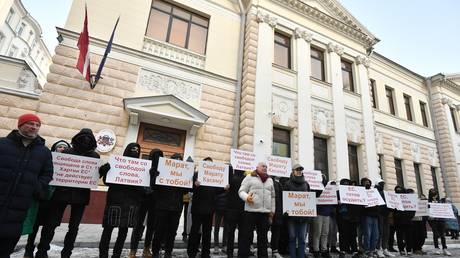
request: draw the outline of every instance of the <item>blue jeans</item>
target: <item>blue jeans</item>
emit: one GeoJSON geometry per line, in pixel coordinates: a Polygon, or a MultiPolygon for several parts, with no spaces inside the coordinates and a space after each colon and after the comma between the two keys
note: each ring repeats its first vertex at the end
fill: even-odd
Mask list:
{"type": "Polygon", "coordinates": [[[289,245],[289,249],[290,257],[293,258],[304,258],[305,254],[305,237],[307,229],[307,222],[298,222],[292,219],[289,219],[288,223],[289,245]]]}
{"type": "Polygon", "coordinates": [[[362,221],[363,245],[364,249],[366,252],[375,251],[378,241],[379,236],[378,221],[378,217],[374,217],[366,216],[367,217],[363,217],[362,221]]]}

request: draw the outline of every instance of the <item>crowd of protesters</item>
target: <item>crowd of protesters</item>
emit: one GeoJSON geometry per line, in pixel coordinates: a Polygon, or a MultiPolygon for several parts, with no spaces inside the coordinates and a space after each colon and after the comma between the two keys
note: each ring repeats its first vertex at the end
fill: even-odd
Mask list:
{"type": "MultiPolygon", "coordinates": [[[[446,246],[446,233],[454,239],[458,239],[458,219],[444,219],[416,216],[414,211],[404,211],[389,209],[386,205],[370,207],[340,203],[333,205],[317,205],[317,217],[290,216],[283,212],[282,191],[315,192],[317,198],[323,191],[311,190],[304,176],[302,164],[294,164],[289,178],[280,178],[267,175],[267,165],[261,161],[254,171],[233,170],[230,164],[228,186],[220,188],[202,185],[195,172],[192,189],[155,185],[155,179],[160,173],[158,166],[162,151],[154,148],[148,157],[152,162],[150,187],[115,184],[106,182],[107,175],[111,168],[109,162],[98,169],[101,179],[108,188],[102,224],[103,229],[99,244],[99,257],[109,257],[109,246],[113,229],[118,227],[118,234],[110,257],[120,257],[128,232],[128,228],[133,228],[131,236],[129,258],[137,257],[139,242],[145,232],[144,248],[140,256],[145,258],[160,257],[161,252],[165,258],[171,258],[180,219],[183,213],[185,223],[181,238],[187,243],[187,255],[192,258],[199,255],[203,258],[211,257],[211,252],[224,253],[229,257],[269,256],[269,248],[273,257],[278,258],[288,255],[292,258],[317,257],[329,258],[335,252],[341,257],[394,257],[396,251],[401,255],[426,254],[422,249],[427,235],[427,223],[433,231],[433,240],[436,254],[451,255],[446,246]],[[214,249],[210,246],[214,224],[214,249]],[[397,251],[393,248],[395,233],[397,241],[397,251]],[[223,239],[219,236],[223,225],[223,239]]],[[[60,225],[65,208],[70,205],[70,218],[61,256],[70,258],[85,209],[90,200],[90,189],[47,185],[53,179],[52,151],[87,157],[98,158],[96,141],[90,129],[83,129],[73,137],[70,144],[62,140],[52,145],[51,152],[45,145],[45,140],[38,135],[41,122],[37,115],[27,114],[18,118],[18,128],[0,141],[0,257],[10,257],[21,235],[28,235],[24,257],[46,258],[56,228],[60,225]],[[42,229],[37,247],[34,245],[40,225],[42,229]]],[[[342,178],[339,182],[329,181],[323,176],[323,185],[333,184],[363,186],[367,189],[376,188],[384,200],[384,181],[373,182],[366,177],[357,182],[342,178]]],[[[136,143],[129,143],[122,156],[140,158],[141,146],[136,143]]],[[[441,202],[450,203],[449,199],[441,199],[436,189],[430,189],[426,199],[431,203],[441,202]]],[[[402,194],[415,192],[397,185],[393,191],[402,194]]],[[[183,160],[182,154],[175,153],[170,159],[183,160]]],[[[212,157],[206,157],[204,161],[213,162],[212,157]]],[[[457,210],[453,204],[454,214],[458,216],[457,210]]],[[[186,161],[194,162],[190,157],[186,161]]]]}

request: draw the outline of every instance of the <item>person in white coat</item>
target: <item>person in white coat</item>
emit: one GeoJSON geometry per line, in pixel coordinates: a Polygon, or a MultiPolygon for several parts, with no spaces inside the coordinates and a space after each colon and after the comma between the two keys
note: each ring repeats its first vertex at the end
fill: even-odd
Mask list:
{"type": "Polygon", "coordinates": [[[238,242],[238,257],[249,257],[250,253],[250,243],[252,242],[253,230],[256,229],[257,235],[257,257],[268,257],[267,244],[268,246],[267,232],[275,211],[275,191],[273,182],[267,173],[267,165],[261,161],[255,170],[244,179],[239,190],[239,195],[242,200],[245,201],[244,216],[241,238],[238,242]]]}

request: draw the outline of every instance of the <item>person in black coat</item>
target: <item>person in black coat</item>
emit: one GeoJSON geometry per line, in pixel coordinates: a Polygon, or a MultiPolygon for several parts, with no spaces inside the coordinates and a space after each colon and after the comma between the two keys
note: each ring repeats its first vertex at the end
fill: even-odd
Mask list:
{"type": "Polygon", "coordinates": [[[37,116],[32,114],[26,114],[19,117],[18,122],[18,129],[9,133],[7,137],[0,138],[0,237],[0,257],[9,257],[13,251],[20,237],[22,230],[22,225],[27,213],[27,211],[33,199],[40,199],[44,197],[48,184],[52,179],[53,169],[51,152],[45,145],[45,140],[37,134],[42,123],[37,116]]]}
{"type": "MultiPolygon", "coordinates": [[[[353,205],[340,203],[337,207],[337,222],[339,234],[339,241],[340,251],[339,258],[344,258],[346,253],[350,254],[358,252],[357,241],[357,234],[358,220],[359,214],[358,209],[353,205]]],[[[340,179],[340,185],[351,185],[351,181],[348,179],[340,179]]],[[[338,197],[340,201],[340,196],[337,189],[338,197]]]]}
{"type": "MultiPolygon", "coordinates": [[[[363,246],[367,256],[371,256],[375,253],[378,242],[379,235],[378,218],[380,210],[379,206],[374,206],[372,207],[366,207],[362,209],[361,220],[361,228],[363,236],[363,246]]],[[[361,185],[367,190],[371,189],[372,183],[370,179],[366,178],[361,178],[361,185]]]]}
{"type": "MultiPolygon", "coordinates": [[[[226,252],[228,258],[232,258],[234,252],[235,234],[235,230],[241,227],[244,212],[244,202],[239,196],[238,192],[242,182],[245,177],[244,171],[240,170],[233,170],[232,165],[229,168],[229,174],[230,178],[229,183],[229,187],[227,195],[227,203],[225,217],[225,221],[227,229],[227,248],[226,252]]],[[[238,239],[240,239],[241,234],[242,230],[238,230],[238,239]]]]}
{"type": "MultiPolygon", "coordinates": [[[[413,245],[412,243],[413,238],[410,234],[412,226],[412,219],[415,215],[415,211],[405,211],[395,210],[394,215],[394,221],[396,232],[398,248],[401,255],[411,254],[413,245]]],[[[401,194],[413,193],[414,191],[411,189],[405,189],[400,186],[396,186],[394,190],[396,193],[401,194]]]]}
{"type": "MultiPolygon", "coordinates": [[[[99,245],[99,258],[108,258],[108,251],[112,232],[115,227],[118,227],[118,235],[113,250],[112,258],[119,258],[121,255],[128,230],[136,225],[139,211],[140,201],[144,193],[143,187],[137,186],[109,183],[106,182],[107,174],[110,170],[110,164],[108,163],[101,167],[100,172],[104,182],[109,188],[106,197],[106,203],[102,225],[104,229],[102,233],[99,245]]],[[[125,149],[123,155],[124,156],[138,159],[140,155],[140,145],[136,143],[129,143],[125,149]]]]}
{"type": "MultiPolygon", "coordinates": [[[[50,214],[42,229],[42,233],[40,242],[38,246],[38,250],[36,254],[36,258],[47,257],[47,252],[50,248],[50,244],[54,236],[55,230],[60,224],[66,207],[71,204],[71,211],[69,223],[69,228],[64,240],[64,247],[61,252],[61,258],[70,257],[74,246],[75,240],[77,236],[79,227],[86,205],[88,205],[90,200],[90,189],[86,188],[81,188],[56,186],[55,191],[50,201],[50,214]]],[[[96,140],[91,129],[84,128],[71,139],[72,148],[66,149],[63,153],[94,158],[100,158],[99,154],[95,152],[97,145],[96,140]]]]}
{"type": "Polygon", "coordinates": [[[276,257],[280,257],[279,252],[279,247],[281,232],[281,228],[283,225],[283,219],[282,194],[283,188],[280,182],[280,178],[274,176],[272,177],[273,181],[275,190],[275,213],[270,226],[271,234],[270,244],[272,251],[272,256],[276,257]]]}

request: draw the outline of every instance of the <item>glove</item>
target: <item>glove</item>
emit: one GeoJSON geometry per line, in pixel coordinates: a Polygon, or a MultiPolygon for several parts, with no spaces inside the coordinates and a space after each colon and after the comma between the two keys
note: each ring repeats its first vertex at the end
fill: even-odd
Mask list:
{"type": "Polygon", "coordinates": [[[99,168],[99,172],[100,176],[105,176],[107,174],[110,169],[111,168],[109,163],[107,163],[103,165],[99,168]]]}
{"type": "Polygon", "coordinates": [[[254,200],[253,193],[250,193],[246,200],[247,203],[249,204],[253,204],[254,202],[253,198],[254,200]]]}
{"type": "Polygon", "coordinates": [[[158,175],[160,174],[159,171],[157,171],[152,168],[149,170],[150,175],[154,177],[160,176],[158,175]]]}

